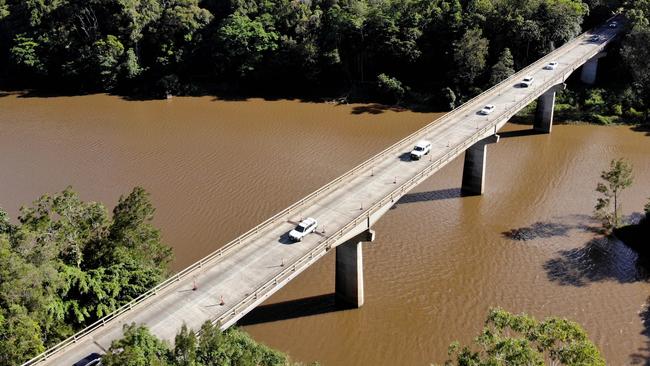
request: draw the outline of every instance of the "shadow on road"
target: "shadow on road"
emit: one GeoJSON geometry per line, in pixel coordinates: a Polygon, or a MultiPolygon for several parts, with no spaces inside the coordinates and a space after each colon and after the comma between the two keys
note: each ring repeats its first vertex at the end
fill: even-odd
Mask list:
{"type": "Polygon", "coordinates": [[[241,326],[259,324],[298,318],[322,314],[351,309],[348,307],[344,307],[336,304],[335,293],[321,295],[272,304],[259,306],[252,311],[236,323],[241,326]]]}
{"type": "Polygon", "coordinates": [[[399,160],[404,162],[408,162],[412,160],[410,156],[410,152],[404,152],[406,153],[402,153],[399,157],[399,160]]]}

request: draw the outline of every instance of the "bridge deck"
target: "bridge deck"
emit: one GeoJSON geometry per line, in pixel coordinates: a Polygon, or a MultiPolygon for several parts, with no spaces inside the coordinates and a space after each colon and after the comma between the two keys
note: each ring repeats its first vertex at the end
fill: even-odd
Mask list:
{"type": "MultiPolygon", "coordinates": [[[[477,132],[487,126],[486,137],[502,126],[522,104],[542,94],[550,83],[562,83],[576,67],[576,63],[596,54],[615,36],[618,30],[603,27],[595,31],[606,38],[597,44],[586,41],[585,34],[538,61],[530,67],[446,116],[426,127],[375,164],[367,166],[352,177],[330,190],[304,204],[302,208],[282,218],[266,229],[252,236],[234,250],[185,276],[123,314],[67,346],[43,362],[44,364],[71,365],[93,352],[102,353],[110,347],[110,342],[122,336],[122,326],[133,322],[147,325],[156,336],[173,342],[174,336],[183,323],[197,330],[205,320],[213,320],[235,311],[235,315],[228,318],[229,324],[235,321],[282,286],[284,281],[268,291],[258,302],[235,308],[243,299],[259,290],[260,286],[289,268],[297,261],[326,241],[328,237],[360,216],[372,205],[390,195],[402,183],[420,173],[434,161],[445,156],[451,156],[419,181],[425,179],[462,151],[458,146],[475,140],[477,132]],[[308,216],[316,218],[319,222],[318,233],[307,236],[303,242],[290,243],[285,235],[301,218],[308,216]],[[406,157],[414,141],[422,138],[430,140],[433,144],[431,154],[419,161],[411,161],[406,157]],[[519,88],[514,86],[525,73],[535,77],[535,83],[529,88],[519,88]],[[477,111],[486,103],[495,104],[497,109],[488,117],[476,115],[477,111]],[[555,71],[542,70],[542,66],[550,61],[558,61],[559,65],[555,71]],[[198,290],[192,291],[194,279],[198,285],[198,290]],[[225,305],[219,305],[222,295],[225,305]]],[[[308,263],[295,271],[298,273],[307,267],[308,263]]]]}

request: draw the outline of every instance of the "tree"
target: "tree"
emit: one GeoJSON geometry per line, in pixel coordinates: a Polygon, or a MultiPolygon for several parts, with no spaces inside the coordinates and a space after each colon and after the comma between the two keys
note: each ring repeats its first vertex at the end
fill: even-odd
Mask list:
{"type": "Polygon", "coordinates": [[[4,365],[18,364],[17,360],[22,360],[27,355],[33,355],[41,353],[45,350],[43,343],[40,337],[41,330],[37,322],[30,317],[26,309],[18,305],[13,305],[8,309],[0,313],[0,363],[4,365]]]}
{"type": "Polygon", "coordinates": [[[20,364],[99,318],[108,314],[149,289],[165,278],[171,250],[160,242],[160,233],[150,224],[154,211],[147,192],[137,187],[130,195],[121,198],[111,219],[103,204],[82,201],[70,187],[60,193],[42,196],[31,205],[21,208],[18,224],[12,225],[6,212],[0,211],[0,364],[7,365],[20,364]]]}
{"type": "Polygon", "coordinates": [[[106,38],[96,41],[93,45],[94,50],[93,51],[95,66],[97,70],[98,77],[101,81],[103,90],[111,90],[116,86],[118,73],[117,67],[120,63],[125,50],[123,45],[118,38],[112,35],[108,35],[106,38]]]}
{"type": "Polygon", "coordinates": [[[387,99],[394,103],[399,103],[405,94],[405,90],[400,81],[394,78],[382,73],[377,76],[378,86],[381,92],[385,95],[387,99]]]}
{"type": "Polygon", "coordinates": [[[109,366],[123,365],[128,366],[188,366],[192,365],[201,366],[288,366],[289,362],[286,356],[252,340],[246,333],[233,328],[222,332],[218,325],[213,325],[208,321],[201,326],[201,336],[198,341],[194,331],[184,325],[176,335],[174,350],[170,350],[169,345],[151,334],[147,328],[142,326],[138,327],[134,324],[124,326],[124,337],[114,341],[106,355],[102,356],[102,364],[109,366]]]}
{"type": "Polygon", "coordinates": [[[197,349],[196,351],[197,339],[195,333],[184,324],[183,325],[180,331],[175,337],[173,358],[176,365],[183,366],[193,366],[197,365],[197,349]]]}
{"type": "Polygon", "coordinates": [[[501,54],[496,64],[492,67],[490,79],[490,84],[494,85],[506,79],[515,73],[514,67],[514,63],[512,55],[509,48],[505,48],[501,54]]]}
{"type": "Polygon", "coordinates": [[[102,365],[111,366],[164,366],[174,364],[169,361],[171,357],[168,345],[157,338],[145,327],[133,325],[125,324],[123,330],[123,338],[113,341],[108,351],[102,358],[102,365]]]}
{"type": "Polygon", "coordinates": [[[645,108],[645,119],[648,120],[648,109],[650,109],[650,25],[645,22],[640,21],[633,28],[631,32],[624,38],[621,50],[621,55],[632,77],[634,90],[645,108]]]}
{"type": "Polygon", "coordinates": [[[225,65],[223,72],[233,69],[241,76],[246,75],[254,70],[263,57],[265,52],[277,49],[279,36],[271,27],[267,26],[261,21],[255,19],[251,19],[246,15],[237,13],[230,16],[224,23],[217,33],[217,40],[221,46],[218,52],[219,56],[222,57],[225,65]]]}
{"type": "Polygon", "coordinates": [[[485,67],[488,51],[489,41],[483,37],[482,29],[474,28],[465,32],[461,39],[454,43],[454,59],[458,65],[457,76],[458,84],[466,86],[470,86],[474,84],[475,80],[483,71],[485,67]]]}
{"type": "Polygon", "coordinates": [[[10,52],[15,63],[26,70],[33,73],[40,73],[44,72],[44,64],[39,55],[39,43],[32,38],[20,33],[14,39],[14,45],[11,49],[10,52]]]}
{"type": "Polygon", "coordinates": [[[9,15],[8,5],[6,4],[6,0],[0,0],[0,20],[1,20],[9,15]]]}
{"type": "Polygon", "coordinates": [[[597,186],[596,191],[602,194],[604,197],[598,198],[595,208],[595,216],[602,221],[604,229],[608,232],[621,225],[621,205],[619,202],[619,197],[622,191],[633,183],[632,169],[632,165],[624,159],[615,159],[610,162],[610,169],[602,172],[601,177],[606,183],[599,182],[597,186]]]}
{"type": "Polygon", "coordinates": [[[547,52],[553,50],[558,44],[566,42],[578,35],[581,31],[581,24],[584,16],[589,12],[586,4],[579,0],[545,0],[540,3],[535,15],[535,18],[541,26],[542,32],[542,39],[545,44],[547,52]]]}
{"type": "Polygon", "coordinates": [[[586,333],[579,324],[565,319],[552,317],[539,321],[525,314],[517,315],[512,314],[500,308],[490,310],[483,332],[474,341],[473,346],[462,346],[457,342],[453,343],[449,348],[450,359],[445,362],[446,366],[456,365],[460,366],[473,365],[480,366],[503,365],[537,365],[604,366],[605,362],[597,348],[589,339],[586,333]]]}

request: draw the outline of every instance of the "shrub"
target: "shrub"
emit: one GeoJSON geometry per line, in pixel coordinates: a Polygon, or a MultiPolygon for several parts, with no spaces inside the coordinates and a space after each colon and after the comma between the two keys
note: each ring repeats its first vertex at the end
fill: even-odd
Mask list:
{"type": "Polygon", "coordinates": [[[381,93],[388,99],[395,103],[399,103],[405,94],[405,90],[400,81],[383,73],[377,76],[378,81],[378,86],[381,93]]]}

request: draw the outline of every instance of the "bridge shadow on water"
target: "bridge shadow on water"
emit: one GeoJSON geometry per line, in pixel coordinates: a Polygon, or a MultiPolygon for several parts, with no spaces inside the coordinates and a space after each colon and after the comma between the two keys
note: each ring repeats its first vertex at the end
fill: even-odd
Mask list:
{"type": "Polygon", "coordinates": [[[259,306],[244,317],[236,324],[242,326],[267,323],[304,317],[334,312],[348,310],[352,308],[337,305],[336,301],[335,294],[331,293],[293,300],[286,301],[273,304],[259,306]]]}
{"type": "Polygon", "coordinates": [[[498,132],[498,135],[502,138],[510,138],[517,137],[530,136],[534,135],[547,134],[544,132],[538,131],[531,128],[529,129],[524,129],[520,130],[508,131],[498,132]]]}
{"type": "Polygon", "coordinates": [[[433,201],[444,200],[458,198],[465,196],[462,193],[460,188],[450,188],[448,189],[444,189],[432,191],[412,193],[409,193],[401,197],[396,203],[394,207],[400,204],[404,204],[420,202],[433,201]]]}

